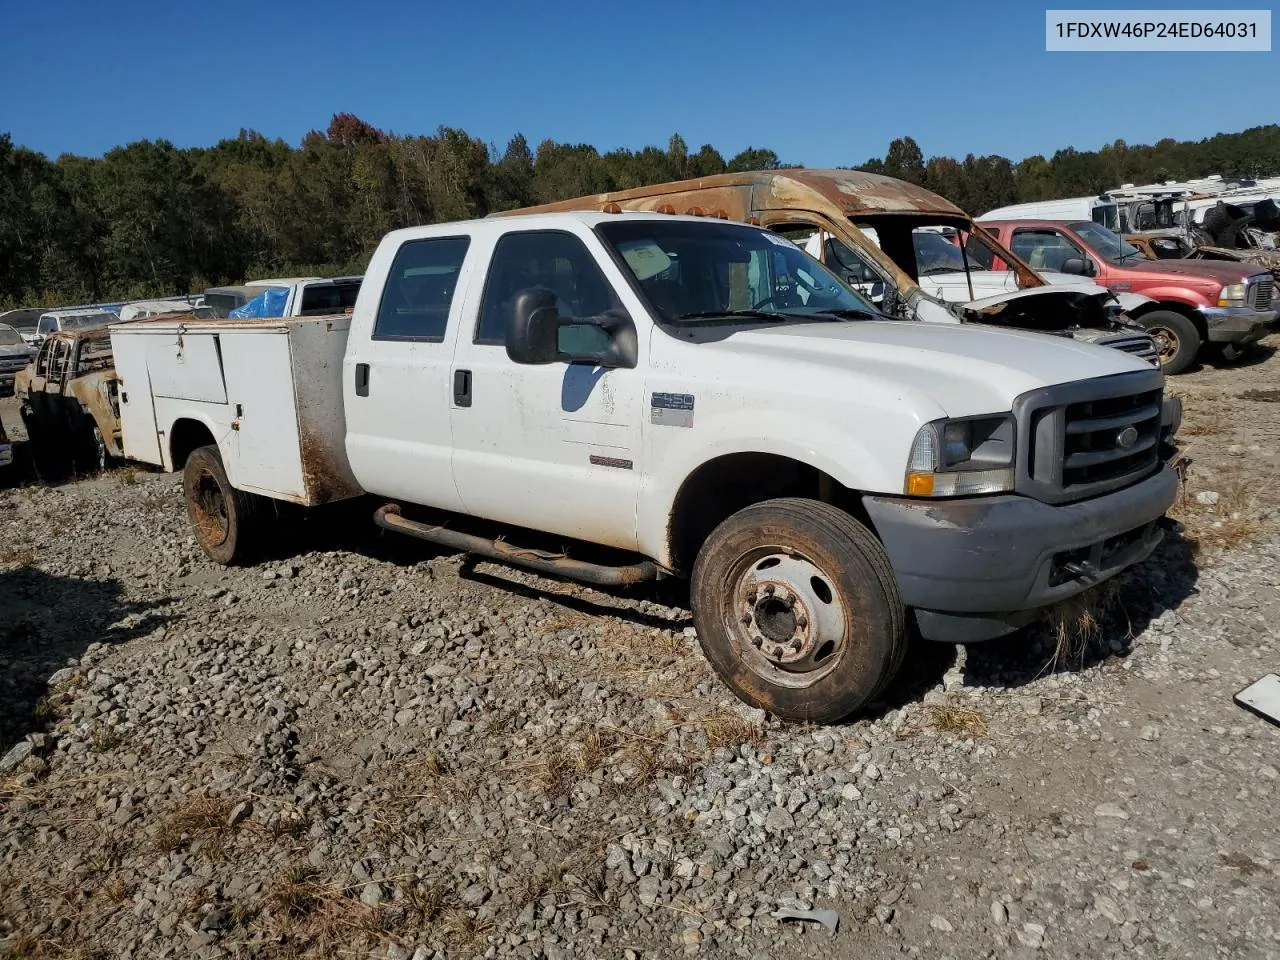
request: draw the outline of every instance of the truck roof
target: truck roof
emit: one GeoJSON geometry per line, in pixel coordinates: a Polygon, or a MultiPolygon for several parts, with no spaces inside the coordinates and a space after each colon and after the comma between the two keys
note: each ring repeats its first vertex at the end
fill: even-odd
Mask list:
{"type": "MultiPolygon", "coordinates": [[[[576,221],[591,226],[603,222],[613,222],[620,219],[704,222],[722,222],[717,218],[713,218],[648,211],[623,211],[612,213],[588,210],[554,210],[545,212],[510,214],[495,214],[485,218],[402,228],[389,233],[385,236],[400,241],[422,237],[437,236],[461,229],[479,226],[491,229],[499,218],[503,223],[513,222],[532,227],[545,226],[549,227],[569,221],[576,221]]],[[[743,227],[748,225],[735,221],[727,221],[743,227]]]]}
{"type": "MultiPolygon", "coordinates": [[[[922,187],[891,177],[854,170],[797,168],[780,170],[731,173],[598,194],[590,199],[602,207],[611,202],[619,203],[681,192],[748,186],[780,194],[802,190],[812,191],[836,206],[847,216],[861,216],[907,212],[964,216],[964,212],[948,200],[922,187]]],[[[562,201],[491,215],[500,217],[557,211],[581,206],[585,197],[569,201],[562,201]]]]}

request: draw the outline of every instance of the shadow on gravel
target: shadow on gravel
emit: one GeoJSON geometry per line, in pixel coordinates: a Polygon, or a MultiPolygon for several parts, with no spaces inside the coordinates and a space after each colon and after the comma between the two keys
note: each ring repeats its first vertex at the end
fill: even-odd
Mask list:
{"type": "Polygon", "coordinates": [[[114,644],[147,634],[174,617],[152,611],[169,601],[162,600],[141,604],[125,601],[118,581],[92,581],[46,574],[30,565],[0,573],[0,756],[25,735],[46,729],[56,717],[57,706],[50,697],[49,678],[72,659],[79,659],[91,643],[114,644]],[[129,626],[117,625],[122,618],[143,614],[129,626]]]}
{"type": "Polygon", "coordinates": [[[1211,354],[1206,357],[1207,365],[1216,369],[1238,369],[1252,367],[1270,360],[1277,352],[1277,348],[1269,344],[1263,344],[1255,343],[1246,348],[1241,355],[1232,359],[1228,359],[1224,356],[1211,354]]]}
{"type": "Polygon", "coordinates": [[[640,626],[666,630],[680,630],[693,625],[692,616],[686,611],[689,602],[687,586],[682,595],[678,588],[667,587],[663,582],[636,585],[629,588],[612,589],[594,586],[590,589],[621,600],[646,600],[666,606],[675,607],[681,612],[676,618],[647,613],[630,607],[598,603],[589,598],[553,590],[545,590],[476,569],[476,564],[486,561],[469,557],[458,571],[462,579],[496,588],[528,599],[542,599],[582,614],[614,617],[640,626]]]}
{"type": "Polygon", "coordinates": [[[1098,621],[1096,630],[1065,652],[1059,649],[1058,637],[1044,626],[1031,626],[1008,637],[968,646],[965,665],[965,684],[1002,687],[1019,687],[1050,673],[1087,670],[1113,657],[1127,657],[1132,651],[1133,640],[1166,611],[1173,610],[1194,593],[1198,574],[1194,559],[1195,545],[1171,531],[1150,558],[1123,578],[1098,621]]]}

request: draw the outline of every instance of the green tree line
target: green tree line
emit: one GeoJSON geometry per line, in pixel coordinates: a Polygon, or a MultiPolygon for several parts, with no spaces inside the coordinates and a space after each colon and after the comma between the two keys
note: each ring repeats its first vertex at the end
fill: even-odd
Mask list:
{"type": "MultiPolygon", "coordinates": [[[[61,156],[54,162],[0,134],[0,305],[47,305],[185,293],[261,275],[359,273],[382,234],[397,227],[466,218],[592,193],[733,171],[786,168],[772,149],[751,147],[727,159],[709,143],[693,153],[678,134],[665,146],[600,152],[595,146],[544,141],[535,149],[519,134],[502,151],[458,129],[440,127],[433,135],[396,135],[379,130],[350,114],[336,114],[325,131],[311,131],[297,147],[250,130],[206,148],[178,149],[166,141],[139,141],[112,150],[100,157],[61,156]]],[[[1015,163],[1002,156],[931,157],[927,160],[912,137],[896,138],[885,153],[856,167],[920,183],[976,214],[1007,203],[1096,193],[1120,184],[1209,175],[1256,176],[1280,172],[1280,125],[1271,125],[1200,140],[1129,147],[1121,140],[1093,152],[1064,148],[1047,159],[1039,154],[1015,163]]]]}

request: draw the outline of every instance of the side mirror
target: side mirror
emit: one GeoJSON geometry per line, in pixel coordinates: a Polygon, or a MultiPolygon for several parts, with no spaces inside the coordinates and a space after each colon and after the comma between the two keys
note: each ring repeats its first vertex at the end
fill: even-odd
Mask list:
{"type": "Polygon", "coordinates": [[[581,362],[604,368],[635,368],[638,360],[638,339],[635,325],[625,310],[618,308],[595,317],[587,318],[562,318],[558,329],[557,344],[560,360],[571,363],[581,362]]]}
{"type": "Polygon", "coordinates": [[[884,301],[885,285],[883,281],[876,281],[871,284],[868,296],[872,302],[878,304],[884,301]]]}
{"type": "Polygon", "coordinates": [[[506,340],[506,353],[513,362],[532,365],[559,362],[582,362],[606,368],[635,368],[638,357],[638,339],[635,325],[624,310],[619,309],[589,318],[560,317],[555,294],[544,288],[532,288],[519,292],[513,299],[506,340]]]}
{"type": "Polygon", "coordinates": [[[1093,276],[1095,271],[1094,267],[1091,261],[1081,257],[1069,257],[1063,263],[1061,269],[1062,273],[1084,276],[1093,276]]]}
{"type": "Polygon", "coordinates": [[[519,291],[513,299],[505,344],[508,357],[515,363],[535,365],[554,363],[558,358],[558,330],[560,321],[554,292],[544,288],[533,288],[519,291]]]}

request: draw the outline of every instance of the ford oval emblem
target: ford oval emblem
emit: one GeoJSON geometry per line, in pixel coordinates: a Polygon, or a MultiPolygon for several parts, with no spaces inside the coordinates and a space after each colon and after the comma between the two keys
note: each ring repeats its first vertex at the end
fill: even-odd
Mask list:
{"type": "Polygon", "coordinates": [[[1137,441],[1139,437],[1139,431],[1132,425],[1126,427],[1117,434],[1115,442],[1117,447],[1127,450],[1133,446],[1137,441]]]}

